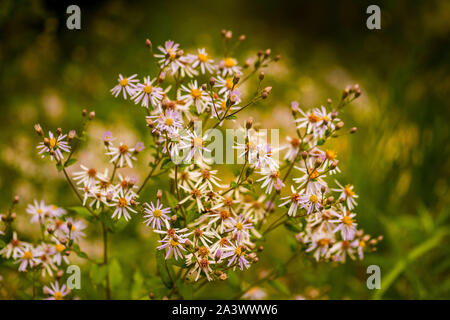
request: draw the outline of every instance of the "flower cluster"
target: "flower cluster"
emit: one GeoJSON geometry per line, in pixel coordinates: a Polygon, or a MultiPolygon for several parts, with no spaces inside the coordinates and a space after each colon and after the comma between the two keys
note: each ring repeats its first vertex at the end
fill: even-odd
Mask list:
{"type": "MultiPolygon", "coordinates": [[[[30,217],[30,222],[38,225],[41,231],[41,237],[38,242],[33,243],[22,240],[12,228],[7,229],[11,233],[9,242],[0,250],[0,254],[3,258],[12,260],[14,264],[18,264],[18,271],[26,273],[29,272],[40,274],[43,279],[52,279],[56,280],[51,284],[51,289],[44,287],[44,294],[50,295],[49,299],[60,300],[71,292],[64,284],[60,288],[58,280],[64,275],[64,270],[69,264],[69,257],[72,251],[80,253],[78,242],[81,238],[85,236],[84,229],[86,228],[85,224],[81,221],[68,216],[65,209],[52,205],[46,205],[44,201],[39,202],[35,200],[33,204],[29,204],[26,210],[30,217]]],[[[10,227],[14,220],[16,215],[10,208],[8,215],[2,216],[2,220],[10,227]]]]}
{"type": "MultiPolygon", "coordinates": [[[[132,168],[137,155],[145,149],[142,141],[133,146],[121,142],[116,143],[111,132],[104,132],[103,139],[105,153],[109,158],[112,170],[100,170],[80,164],[80,170],[69,175],[65,169],[76,161],[71,157],[83,139],[85,122],[79,136],[72,130],[67,136],[59,129],[47,138],[38,124],[34,129],[44,139],[38,146],[40,155],[56,159],[58,169],[62,171],[90,218],[103,224],[106,264],[107,254],[107,234],[121,221],[139,217],[158,237],[157,252],[165,262],[161,272],[168,271],[174,265],[180,268],[177,276],[188,282],[195,282],[203,278],[209,281],[227,279],[227,270],[238,268],[244,270],[257,263],[268,233],[282,225],[293,232],[292,237],[297,239],[295,253],[311,252],[316,260],[345,262],[347,256],[362,259],[364,252],[374,250],[379,238],[373,239],[357,228],[356,218],[357,195],[352,185],[338,183],[334,176],[341,172],[336,151],[323,147],[327,141],[339,137],[345,124],[339,118],[343,108],[362,94],[358,85],[346,88],[337,104],[330,100],[326,105],[307,110],[294,101],[291,108],[296,135],[286,137],[287,143],[281,146],[267,142],[266,134],[261,133],[251,118],[235,131],[239,132],[232,148],[240,162],[232,181],[226,181],[213,160],[212,149],[208,143],[213,135],[228,120],[234,121],[237,113],[269,97],[272,86],[262,86],[266,74],[260,70],[281,59],[269,50],[261,51],[241,65],[232,54],[246,36],[241,36],[234,44],[231,31],[222,31],[226,46],[224,57],[211,57],[203,47],[187,54],[174,41],[166,41],[154,55],[151,40],[145,41],[159,69],[155,76],[146,75],[141,82],[137,75],[126,77],[119,75],[117,84],[110,90],[114,97],[122,97],[142,106],[144,111],[143,122],[148,127],[150,143],[145,143],[151,155],[150,171],[140,185],[134,176],[123,176],[120,170],[125,167],[132,168]],[[159,190],[154,201],[146,200],[141,193],[147,183],[159,175],[167,176],[170,184],[166,191],[159,190]],[[256,90],[245,90],[243,85],[256,74],[256,90]],[[78,144],[71,143],[75,137],[78,144]],[[70,153],[65,159],[63,153],[70,153]]],[[[43,204],[36,203],[28,209],[33,221],[45,225],[48,219],[59,219],[63,211],[51,211],[43,204]],[[46,211],[46,216],[42,215],[39,210],[46,211]]],[[[16,254],[21,263],[21,269],[41,264],[33,251],[30,258],[22,259],[28,247],[16,254]]],[[[50,235],[65,249],[68,241],[62,242],[55,226],[50,235]]],[[[64,289],[55,285],[45,291],[63,293],[64,289]]],[[[170,275],[170,283],[166,284],[168,288],[175,289],[175,282],[170,275]]],[[[53,263],[60,263],[66,256],[61,256],[53,263]]],[[[75,233],[64,234],[76,240],[75,233]]],[[[94,115],[92,111],[86,119],[91,120],[94,115]]],[[[105,294],[111,294],[108,286],[105,294]]],[[[348,132],[357,132],[355,127],[348,132]]]]}

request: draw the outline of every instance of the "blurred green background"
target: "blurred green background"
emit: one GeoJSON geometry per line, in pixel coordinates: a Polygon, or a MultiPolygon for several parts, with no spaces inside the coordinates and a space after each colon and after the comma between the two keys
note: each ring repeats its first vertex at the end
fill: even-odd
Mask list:
{"type": "MultiPolygon", "coordinates": [[[[366,260],[339,265],[317,263],[310,257],[297,259],[279,281],[286,286],[280,290],[264,286],[268,298],[349,299],[383,298],[390,299],[450,299],[449,196],[450,150],[449,143],[450,41],[450,1],[309,1],[283,2],[267,0],[251,1],[229,0],[225,2],[199,1],[117,1],[81,2],[82,26],[81,31],[69,31],[65,25],[67,1],[21,1],[3,0],[0,4],[0,103],[2,114],[0,118],[0,210],[6,210],[13,196],[18,193],[22,199],[17,211],[20,232],[32,238],[33,232],[25,212],[26,203],[41,198],[59,205],[76,205],[76,199],[56,169],[37,156],[35,146],[38,141],[32,126],[38,121],[47,129],[79,129],[81,109],[95,110],[97,115],[90,129],[89,147],[76,157],[89,165],[99,165],[101,157],[101,132],[108,129],[125,141],[136,142],[146,136],[142,110],[109,94],[119,74],[154,75],[156,68],[143,42],[150,37],[155,47],[167,39],[176,40],[187,52],[205,46],[216,57],[222,53],[221,28],[232,29],[235,36],[246,33],[247,37],[236,56],[241,63],[260,49],[270,48],[282,56],[280,62],[266,71],[266,84],[273,86],[272,96],[250,111],[263,128],[280,128],[284,134],[292,132],[294,127],[286,127],[291,100],[298,100],[302,106],[313,107],[325,103],[327,98],[338,100],[345,85],[359,82],[363,96],[347,108],[342,116],[348,127],[358,126],[357,134],[340,138],[335,147],[341,160],[341,181],[353,183],[359,196],[358,223],[368,234],[385,236],[376,253],[367,254],[366,260]],[[382,29],[371,31],[366,28],[366,9],[369,4],[379,4],[382,14],[382,29]],[[382,274],[382,289],[371,291],[366,288],[366,267],[371,264],[380,265],[382,274]]],[[[113,298],[141,298],[159,284],[154,277],[154,238],[141,222],[135,220],[122,233],[112,236],[111,256],[117,260],[122,272],[113,289],[113,298]]],[[[236,277],[249,284],[278,260],[284,261],[289,254],[286,236],[281,229],[270,236],[260,262],[248,272],[236,273],[231,283],[213,283],[194,293],[197,298],[231,298],[236,277]]],[[[0,270],[4,277],[0,298],[18,297],[21,284],[8,270],[0,270]]],[[[89,280],[89,272],[86,266],[82,290],[75,294],[82,298],[102,297],[103,291],[89,280]]],[[[101,254],[99,229],[90,228],[84,246],[93,257],[101,254]]],[[[143,198],[153,199],[156,188],[167,181],[161,178],[144,192],[143,198]]],[[[139,168],[145,168],[147,157],[142,156],[139,168]]]]}

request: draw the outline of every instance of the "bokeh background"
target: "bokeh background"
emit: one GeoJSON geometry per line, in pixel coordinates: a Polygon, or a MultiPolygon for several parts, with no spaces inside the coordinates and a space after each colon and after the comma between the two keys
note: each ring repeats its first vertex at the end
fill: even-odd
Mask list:
{"type": "MultiPolygon", "coordinates": [[[[235,36],[246,33],[247,39],[240,48],[237,57],[240,62],[260,49],[270,48],[282,56],[280,62],[266,71],[266,83],[274,87],[270,98],[250,111],[264,128],[279,128],[285,134],[293,131],[288,125],[290,100],[298,100],[302,106],[313,107],[325,103],[327,98],[338,100],[345,85],[359,83],[363,96],[348,107],[342,117],[349,126],[358,126],[357,134],[343,137],[334,145],[341,160],[341,181],[353,183],[359,195],[359,225],[372,235],[385,235],[376,253],[368,254],[365,260],[341,265],[317,263],[311,258],[300,258],[290,265],[287,274],[280,278],[283,288],[263,287],[268,298],[283,299],[301,298],[314,299],[437,299],[450,298],[449,197],[450,149],[449,145],[450,39],[450,3],[446,1],[299,1],[285,2],[268,0],[250,1],[113,1],[79,2],[82,14],[81,31],[71,31],[65,28],[67,1],[24,1],[2,0],[0,4],[0,147],[0,210],[5,211],[14,195],[22,197],[17,211],[19,232],[30,238],[36,237],[34,227],[29,226],[25,211],[26,204],[36,198],[63,206],[77,205],[76,199],[56,169],[37,156],[35,148],[38,139],[33,130],[33,124],[39,122],[47,129],[79,129],[81,109],[95,110],[97,115],[90,128],[88,146],[77,158],[91,165],[102,165],[100,134],[107,129],[131,144],[144,138],[143,111],[110,95],[118,74],[154,75],[156,69],[144,44],[145,38],[150,38],[155,46],[168,39],[176,40],[188,51],[205,46],[214,56],[222,54],[221,28],[232,29],[235,36]],[[380,265],[382,273],[382,289],[371,291],[366,288],[366,267],[371,264],[380,265]],[[369,4],[379,4],[382,14],[382,29],[371,31],[366,28],[366,9],[369,4]]],[[[151,232],[138,221],[130,224],[120,233],[112,237],[111,254],[121,272],[113,287],[113,298],[140,298],[161,285],[155,276],[154,241],[151,232]]],[[[281,229],[270,235],[260,261],[252,271],[234,274],[230,283],[207,285],[193,294],[195,298],[231,298],[236,282],[250,283],[277,261],[283,261],[289,254],[285,232],[281,229]]],[[[20,297],[21,283],[11,271],[0,269],[3,279],[0,291],[0,298],[20,297]]],[[[83,269],[83,289],[75,294],[82,298],[102,297],[102,289],[90,277],[92,271],[86,265],[83,269]]],[[[81,245],[92,256],[101,256],[100,229],[89,228],[87,241],[81,245]]],[[[143,198],[154,196],[155,189],[167,182],[161,178],[144,192],[143,198]]],[[[148,155],[142,157],[138,168],[145,168],[148,155]]]]}

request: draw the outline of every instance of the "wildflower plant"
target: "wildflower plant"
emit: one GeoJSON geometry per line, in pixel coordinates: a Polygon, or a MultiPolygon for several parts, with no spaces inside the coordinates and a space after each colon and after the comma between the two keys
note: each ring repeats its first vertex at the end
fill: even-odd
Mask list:
{"type": "MultiPolygon", "coordinates": [[[[46,274],[42,298],[61,299],[70,296],[70,290],[59,280],[61,266],[69,264],[71,251],[93,263],[108,266],[109,232],[118,232],[131,220],[141,220],[156,236],[156,270],[167,288],[159,297],[182,298],[185,285],[198,288],[209,281],[226,281],[230,270],[248,270],[258,262],[268,233],[284,225],[291,233],[293,255],[288,263],[303,253],[318,261],[344,262],[348,259],[363,259],[365,252],[374,250],[379,238],[374,239],[359,229],[356,220],[357,195],[353,185],[338,182],[339,162],[336,152],[326,147],[327,142],[342,135],[344,124],[339,116],[346,106],[362,94],[358,85],[346,87],[336,105],[330,101],[324,106],[309,109],[296,102],[291,102],[292,125],[296,127],[296,136],[285,137],[286,143],[279,146],[268,142],[254,124],[253,119],[239,120],[236,114],[270,97],[272,87],[263,85],[265,76],[263,69],[281,59],[267,48],[241,64],[233,55],[245,36],[234,41],[231,31],[222,31],[226,48],[223,57],[212,57],[204,47],[187,54],[175,41],[167,41],[154,52],[152,42],[147,39],[146,44],[158,67],[158,74],[141,76],[119,76],[110,93],[133,108],[136,104],[143,109],[142,124],[148,127],[148,144],[136,141],[131,146],[109,131],[103,134],[101,147],[110,163],[108,168],[93,168],[73,158],[86,139],[86,127],[96,114],[83,110],[83,123],[81,132],[69,131],[66,135],[61,128],[46,134],[39,124],[34,127],[41,140],[37,145],[39,155],[55,163],[57,169],[63,173],[79,202],[80,206],[63,209],[36,201],[27,210],[31,221],[41,229],[42,236],[37,244],[22,242],[13,229],[12,207],[9,214],[3,217],[8,231],[3,237],[9,238],[0,254],[17,265],[19,270],[46,274]],[[239,136],[232,149],[241,165],[230,182],[216,165],[211,138],[219,136],[225,123],[242,123],[238,130],[239,136]],[[101,223],[103,232],[104,256],[100,263],[88,257],[78,244],[86,227],[80,218],[89,223],[101,223]],[[148,152],[153,156],[144,180],[139,182],[134,176],[123,176],[122,168],[132,168],[142,152],[148,152]],[[155,176],[166,176],[170,182],[168,190],[158,190],[154,198],[143,198],[142,192],[155,176]],[[248,91],[244,85],[248,81],[256,82],[256,92],[248,91]],[[70,166],[77,166],[78,170],[71,174],[66,170],[70,166]]],[[[108,272],[103,284],[106,298],[112,297],[108,272]]],[[[251,286],[237,293],[236,298],[246,297],[251,286]]],[[[272,281],[277,275],[270,273],[263,279],[272,281]]]]}

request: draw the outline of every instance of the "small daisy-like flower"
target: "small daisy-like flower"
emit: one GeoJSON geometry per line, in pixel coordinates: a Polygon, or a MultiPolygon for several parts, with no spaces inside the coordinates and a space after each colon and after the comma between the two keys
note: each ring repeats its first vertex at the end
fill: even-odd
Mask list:
{"type": "Polygon", "coordinates": [[[266,209],[264,205],[265,200],[267,195],[263,194],[262,195],[257,198],[259,199],[254,199],[254,198],[250,196],[246,196],[244,197],[244,201],[242,204],[244,207],[244,215],[247,217],[251,218],[252,221],[260,221],[266,216],[268,211],[266,209]]]}
{"type": "Polygon", "coordinates": [[[358,194],[357,196],[354,191],[354,186],[348,184],[344,186],[342,186],[337,180],[335,180],[336,184],[340,187],[332,190],[332,191],[339,192],[341,193],[338,199],[342,199],[346,202],[348,209],[352,210],[357,204],[356,200],[354,199],[358,198],[358,194]]]}
{"type": "Polygon", "coordinates": [[[136,89],[136,84],[134,84],[140,80],[136,79],[137,74],[135,74],[129,77],[124,77],[120,74],[119,73],[118,83],[115,87],[111,89],[111,93],[116,97],[122,92],[123,94],[123,98],[127,100],[127,93],[131,98],[134,94],[136,89]]]}
{"type": "Polygon", "coordinates": [[[335,232],[340,231],[343,240],[353,240],[355,236],[356,232],[356,225],[353,218],[357,215],[346,210],[342,207],[343,211],[339,213],[335,212],[333,213],[335,217],[339,218],[338,219],[332,220],[329,221],[332,223],[338,224],[338,226],[332,231],[335,232]]]}
{"type": "Polygon", "coordinates": [[[334,244],[332,248],[329,251],[328,256],[330,256],[333,260],[334,261],[338,262],[345,263],[347,254],[352,260],[355,260],[355,251],[358,247],[358,243],[347,241],[349,240],[343,240],[334,244]]]}
{"type": "Polygon", "coordinates": [[[133,156],[135,152],[135,148],[131,148],[127,145],[122,143],[120,143],[119,147],[112,147],[110,152],[105,153],[111,156],[111,158],[110,162],[115,163],[119,166],[117,167],[123,167],[125,163],[131,168],[133,167],[132,160],[136,160],[137,159],[133,156]]]}
{"type": "Polygon", "coordinates": [[[292,195],[281,198],[281,200],[286,200],[286,201],[280,204],[279,207],[285,206],[285,205],[290,203],[290,206],[288,211],[288,215],[291,216],[296,216],[298,209],[301,205],[301,194],[297,192],[293,186],[291,186],[292,195]]]}
{"type": "Polygon", "coordinates": [[[213,185],[220,188],[222,187],[219,182],[221,182],[219,178],[215,176],[218,172],[218,170],[213,170],[203,169],[198,171],[192,172],[191,173],[194,179],[200,179],[201,183],[202,185],[202,183],[206,184],[209,190],[213,191],[214,188],[213,185]]]}
{"type": "Polygon", "coordinates": [[[207,70],[210,74],[214,72],[213,60],[208,58],[208,54],[207,54],[205,49],[203,48],[204,49],[199,49],[197,50],[197,54],[195,55],[192,54],[188,56],[191,61],[193,69],[194,68],[200,67],[200,69],[203,75],[207,70]]]}
{"type": "Polygon", "coordinates": [[[188,149],[188,153],[185,157],[184,160],[187,162],[191,161],[197,155],[200,159],[204,158],[203,152],[212,152],[205,147],[207,138],[207,135],[201,136],[197,135],[197,131],[187,131],[187,135],[183,136],[182,139],[184,145],[179,148],[182,150],[188,149]]]}
{"type": "Polygon", "coordinates": [[[232,90],[234,88],[233,77],[223,78],[219,76],[216,79],[214,86],[218,88],[219,88],[218,94],[221,95],[232,90]]]}
{"type": "Polygon", "coordinates": [[[82,170],[73,174],[74,178],[73,179],[78,182],[76,183],[78,184],[82,184],[85,186],[94,186],[96,183],[97,175],[98,173],[96,169],[92,168],[85,167],[84,165],[80,165],[80,166],[82,170]]]}
{"type": "Polygon", "coordinates": [[[193,236],[193,245],[196,246],[203,245],[204,247],[208,247],[211,245],[212,241],[211,239],[216,238],[220,239],[220,237],[216,231],[212,230],[207,230],[208,226],[208,225],[201,226],[203,227],[193,229],[191,232],[185,234],[186,238],[187,237],[191,235],[193,236]]]}
{"type": "Polygon", "coordinates": [[[244,216],[240,215],[240,216],[235,219],[236,218],[231,217],[228,222],[228,223],[229,228],[224,231],[229,232],[233,233],[231,234],[232,238],[234,238],[239,242],[241,242],[249,239],[250,235],[248,231],[252,229],[253,225],[250,223],[248,221],[244,216]]]}
{"type": "Polygon", "coordinates": [[[194,275],[194,281],[198,281],[198,280],[202,272],[206,276],[208,281],[212,281],[211,273],[213,272],[209,264],[213,264],[216,262],[212,258],[209,248],[206,246],[202,246],[194,253],[186,256],[186,264],[189,266],[194,264],[190,273],[194,275]]]}
{"type": "Polygon", "coordinates": [[[179,112],[174,110],[168,109],[164,112],[160,109],[159,112],[160,112],[158,116],[149,116],[146,118],[151,119],[155,119],[156,117],[156,124],[152,132],[158,130],[161,132],[174,132],[177,128],[181,128],[183,127],[183,123],[181,115],[179,112]]]}
{"type": "Polygon", "coordinates": [[[306,192],[309,193],[319,194],[322,187],[327,187],[327,183],[323,179],[325,175],[323,169],[319,167],[315,169],[313,164],[309,164],[308,169],[304,168],[295,166],[295,168],[304,174],[300,177],[292,179],[300,185],[300,189],[306,186],[306,192]]]}
{"type": "Polygon", "coordinates": [[[320,210],[322,207],[319,196],[318,196],[314,193],[308,193],[306,194],[301,196],[300,199],[301,207],[305,209],[306,210],[308,215],[320,210]]]}
{"type": "Polygon", "coordinates": [[[280,147],[280,150],[287,149],[287,150],[284,156],[284,159],[289,161],[292,162],[297,158],[301,142],[299,138],[297,137],[292,137],[292,138],[288,136],[286,139],[288,140],[288,144],[286,144],[280,147]]]}
{"type": "Polygon", "coordinates": [[[112,141],[116,140],[115,139],[113,136],[111,131],[105,131],[102,136],[102,139],[104,143],[106,148],[107,148],[112,145],[112,141]]]}
{"type": "Polygon", "coordinates": [[[306,252],[316,251],[314,253],[314,258],[318,261],[322,258],[326,258],[328,255],[331,247],[334,241],[334,240],[333,236],[328,233],[322,232],[316,232],[318,233],[313,233],[311,241],[308,248],[307,247],[306,252]]]}
{"type": "Polygon", "coordinates": [[[126,193],[120,188],[112,200],[113,204],[116,208],[113,213],[112,218],[116,218],[119,219],[123,216],[127,222],[131,217],[129,213],[130,212],[136,213],[137,211],[133,208],[137,195],[131,190],[126,193]]]}
{"type": "Polygon", "coordinates": [[[235,243],[229,242],[229,246],[225,247],[223,250],[222,258],[224,259],[229,258],[228,266],[230,266],[234,263],[239,266],[242,271],[245,267],[247,270],[250,266],[250,262],[245,258],[246,251],[246,249],[244,246],[240,245],[236,242],[235,243]]]}
{"type": "Polygon", "coordinates": [[[206,184],[200,185],[198,184],[202,181],[198,181],[196,185],[192,188],[184,188],[183,186],[179,186],[183,189],[189,194],[188,196],[179,202],[179,204],[182,204],[189,200],[194,201],[197,205],[197,207],[200,212],[204,211],[202,200],[206,195],[206,184]]]}
{"type": "Polygon", "coordinates": [[[175,236],[171,237],[167,237],[158,241],[163,244],[157,247],[158,250],[162,250],[166,248],[168,249],[165,258],[167,260],[173,252],[173,255],[176,260],[179,258],[183,259],[183,255],[182,251],[186,251],[182,244],[186,243],[186,239],[182,238],[178,236],[175,236]]]}
{"type": "Polygon", "coordinates": [[[61,287],[57,281],[56,281],[52,283],[51,282],[50,287],[46,286],[44,286],[43,290],[44,294],[51,296],[45,299],[46,300],[63,300],[63,298],[69,294],[70,294],[70,289],[66,287],[64,283],[61,287]]]}
{"type": "Polygon", "coordinates": [[[37,250],[30,245],[27,245],[22,248],[21,249],[17,258],[15,262],[20,263],[18,271],[22,272],[26,272],[28,268],[33,268],[40,264],[39,253],[37,250]]]}
{"type": "Polygon", "coordinates": [[[67,256],[65,253],[66,247],[58,241],[54,246],[54,249],[53,262],[55,262],[59,267],[61,264],[63,260],[66,264],[69,264],[69,261],[67,256]]]}
{"type": "Polygon", "coordinates": [[[155,206],[152,202],[151,204],[146,203],[143,205],[147,208],[144,208],[145,215],[144,216],[146,219],[144,223],[148,226],[150,225],[154,229],[161,230],[164,225],[168,230],[170,227],[169,220],[169,216],[171,209],[169,208],[163,208],[163,205],[159,203],[159,199],[158,199],[155,206]]]}
{"type": "Polygon", "coordinates": [[[200,114],[204,112],[207,108],[209,104],[210,98],[207,92],[201,89],[198,85],[197,81],[195,80],[189,83],[187,87],[183,85],[181,86],[181,90],[185,92],[186,94],[180,96],[179,99],[185,101],[185,107],[188,107],[192,105],[196,106],[197,113],[200,114]]]}
{"type": "Polygon", "coordinates": [[[264,170],[259,173],[263,175],[264,176],[256,181],[260,182],[258,181],[263,181],[261,188],[266,189],[265,192],[269,194],[272,192],[273,188],[277,189],[275,190],[280,190],[284,185],[284,184],[280,178],[280,174],[281,175],[279,170],[264,170]]]}
{"type": "Polygon", "coordinates": [[[241,67],[238,66],[237,63],[236,59],[229,57],[228,57],[223,60],[220,61],[219,66],[220,72],[222,76],[222,77],[231,76],[241,71],[241,67]]]}
{"type": "Polygon", "coordinates": [[[67,136],[65,133],[64,135],[60,134],[56,137],[54,136],[52,132],[49,132],[49,138],[45,138],[44,141],[39,143],[37,147],[40,151],[38,153],[43,159],[47,153],[50,155],[51,160],[56,159],[57,161],[61,161],[64,159],[63,152],[70,152],[70,147],[65,140],[67,136]]]}
{"type": "Polygon", "coordinates": [[[19,258],[24,250],[29,247],[30,247],[30,244],[21,241],[17,238],[17,234],[14,230],[12,238],[8,244],[3,248],[0,251],[0,255],[1,255],[7,259],[11,258],[15,259],[19,258]]]}
{"type": "Polygon", "coordinates": [[[161,101],[163,97],[163,89],[152,85],[156,79],[151,80],[149,76],[144,79],[144,84],[138,83],[136,86],[134,94],[132,98],[135,102],[135,104],[141,103],[142,106],[148,108],[150,104],[154,107],[157,107],[161,101]]]}
{"type": "Polygon", "coordinates": [[[43,224],[45,218],[49,217],[48,210],[48,208],[43,200],[41,200],[38,204],[38,200],[34,200],[34,205],[30,204],[28,206],[26,210],[28,214],[32,215],[30,222],[35,223],[37,222],[43,224]]]}

